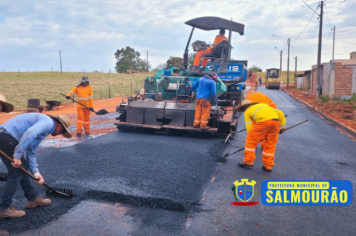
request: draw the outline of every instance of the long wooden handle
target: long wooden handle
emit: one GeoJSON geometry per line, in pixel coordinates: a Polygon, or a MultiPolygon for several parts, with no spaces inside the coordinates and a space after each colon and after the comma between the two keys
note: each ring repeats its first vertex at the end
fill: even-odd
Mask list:
{"type": "MultiPolygon", "coordinates": [[[[90,108],[79,102],[71,98],[70,97],[71,100],[89,109],[90,109],[90,108]]],[[[61,93],[59,93],[65,97],[67,97],[67,96],[61,93]]]]}
{"type": "MultiPolygon", "coordinates": [[[[22,166],[18,167],[23,171],[31,178],[36,181],[38,181],[40,180],[35,177],[24,168],[22,166]]],[[[14,163],[14,160],[3,152],[3,151],[0,150],[0,154],[4,156],[6,158],[13,163],[14,163]]]]}

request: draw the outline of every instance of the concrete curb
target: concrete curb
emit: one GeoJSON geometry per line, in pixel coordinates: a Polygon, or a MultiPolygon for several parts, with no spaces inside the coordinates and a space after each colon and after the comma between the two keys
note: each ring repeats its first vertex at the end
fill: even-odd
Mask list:
{"type": "Polygon", "coordinates": [[[339,123],[335,120],[327,116],[315,109],[307,103],[303,101],[300,99],[294,97],[289,93],[282,88],[282,92],[283,91],[295,100],[301,104],[309,110],[317,114],[327,121],[331,123],[328,123],[335,128],[337,128],[341,129],[349,134],[355,138],[356,138],[356,131],[344,125],[339,123]]]}

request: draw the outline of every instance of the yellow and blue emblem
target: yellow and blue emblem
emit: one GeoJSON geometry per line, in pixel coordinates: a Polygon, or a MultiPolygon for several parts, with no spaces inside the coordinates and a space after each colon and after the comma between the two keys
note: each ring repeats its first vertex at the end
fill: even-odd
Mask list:
{"type": "Polygon", "coordinates": [[[248,179],[241,179],[241,181],[235,181],[232,190],[234,193],[235,198],[236,202],[233,202],[232,205],[245,205],[243,206],[250,205],[255,205],[259,203],[256,201],[252,202],[248,202],[255,196],[255,200],[257,198],[255,195],[257,189],[255,180],[248,181],[248,179]]]}

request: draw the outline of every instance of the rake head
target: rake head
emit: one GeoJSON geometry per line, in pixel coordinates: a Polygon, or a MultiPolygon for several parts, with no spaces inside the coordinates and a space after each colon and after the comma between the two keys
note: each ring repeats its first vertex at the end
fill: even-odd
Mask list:
{"type": "Polygon", "coordinates": [[[46,194],[56,194],[61,196],[66,197],[72,198],[73,196],[73,191],[71,189],[61,188],[54,188],[46,185],[45,188],[46,194]]]}
{"type": "Polygon", "coordinates": [[[7,181],[8,175],[8,173],[4,172],[0,172],[0,181],[7,181]]]}

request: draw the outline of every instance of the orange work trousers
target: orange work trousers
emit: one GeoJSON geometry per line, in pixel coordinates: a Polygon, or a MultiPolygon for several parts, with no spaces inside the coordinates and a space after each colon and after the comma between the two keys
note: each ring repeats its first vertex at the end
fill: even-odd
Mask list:
{"type": "Polygon", "coordinates": [[[259,142],[263,139],[265,139],[265,142],[263,146],[262,159],[264,165],[267,169],[271,169],[274,165],[275,148],[278,141],[278,136],[280,129],[278,120],[269,120],[265,121],[256,123],[248,134],[246,138],[245,147],[245,153],[244,162],[247,164],[253,164],[256,157],[255,152],[257,146],[259,142]]]}
{"type": "Polygon", "coordinates": [[[84,126],[84,130],[89,132],[90,130],[90,110],[87,108],[85,108],[77,107],[77,131],[80,132],[82,131],[83,124],[84,126]]]}
{"type": "MultiPolygon", "coordinates": [[[[204,53],[204,51],[198,51],[195,57],[193,65],[195,66],[199,66],[200,60],[204,53]]],[[[203,66],[207,66],[207,64],[209,60],[210,59],[204,58],[202,61],[201,65],[203,66]]],[[[212,50],[205,50],[205,54],[207,54],[211,53],[212,50]]]]}
{"type": "Polygon", "coordinates": [[[195,126],[199,126],[200,124],[200,128],[204,128],[207,126],[210,116],[211,105],[209,100],[203,99],[196,99],[196,104],[195,117],[193,125],[195,126]]]}

